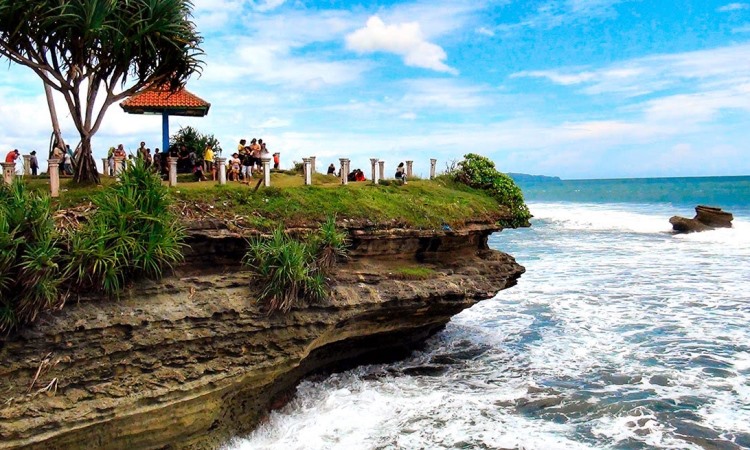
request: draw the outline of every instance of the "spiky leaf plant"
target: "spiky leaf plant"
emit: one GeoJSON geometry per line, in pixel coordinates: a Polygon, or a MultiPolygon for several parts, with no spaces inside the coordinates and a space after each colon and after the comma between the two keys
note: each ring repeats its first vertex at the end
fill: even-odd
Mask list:
{"type": "Polygon", "coordinates": [[[6,335],[21,325],[34,321],[40,312],[59,306],[64,302],[64,295],[60,287],[64,279],[61,269],[62,255],[53,221],[51,204],[48,196],[28,191],[19,179],[10,186],[0,186],[0,333],[6,335]]]}
{"type": "Polygon", "coordinates": [[[120,182],[95,196],[93,201],[97,209],[80,231],[71,240],[70,249],[72,257],[68,268],[78,289],[94,288],[115,295],[122,287],[126,280],[143,276],[151,278],[161,278],[164,269],[172,266],[182,260],[184,232],[175,215],[169,208],[171,201],[167,188],[163,186],[158,176],[146,167],[145,162],[137,158],[121,175],[120,182]]]}
{"type": "Polygon", "coordinates": [[[317,266],[323,273],[327,273],[335,266],[338,261],[347,257],[347,249],[350,244],[348,234],[337,227],[335,216],[329,216],[320,226],[316,233],[313,236],[311,241],[315,248],[317,266]]]}

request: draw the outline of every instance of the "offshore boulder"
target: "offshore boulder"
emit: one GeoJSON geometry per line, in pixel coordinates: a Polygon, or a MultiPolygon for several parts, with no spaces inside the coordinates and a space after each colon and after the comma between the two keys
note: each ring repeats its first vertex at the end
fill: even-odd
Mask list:
{"type": "Polygon", "coordinates": [[[687,233],[707,231],[719,228],[732,228],[733,214],[724,211],[720,208],[700,205],[695,208],[696,212],[696,216],[691,219],[678,216],[674,216],[669,220],[673,227],[673,230],[677,233],[687,233]]]}

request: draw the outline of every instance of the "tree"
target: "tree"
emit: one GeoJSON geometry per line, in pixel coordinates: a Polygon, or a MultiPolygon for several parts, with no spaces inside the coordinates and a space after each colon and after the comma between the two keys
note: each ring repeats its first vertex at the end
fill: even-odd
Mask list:
{"type": "Polygon", "coordinates": [[[73,178],[78,182],[89,181],[100,182],[91,147],[91,138],[98,130],[109,106],[150,85],[165,86],[172,90],[180,88],[192,74],[201,69],[203,52],[198,45],[203,41],[191,20],[192,1],[186,0],[0,0],[0,55],[14,62],[31,68],[46,85],[62,94],[81,139],[80,160],[73,178]]]}
{"type": "Polygon", "coordinates": [[[203,134],[193,127],[187,126],[182,128],[170,138],[170,145],[179,147],[183,145],[190,151],[195,152],[198,158],[202,159],[204,151],[207,145],[211,145],[214,152],[221,153],[222,149],[218,140],[213,134],[203,134]]]}

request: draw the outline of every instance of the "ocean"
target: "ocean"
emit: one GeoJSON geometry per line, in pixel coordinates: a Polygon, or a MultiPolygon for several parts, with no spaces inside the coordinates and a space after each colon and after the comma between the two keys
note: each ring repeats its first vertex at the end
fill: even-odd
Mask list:
{"type": "Polygon", "coordinates": [[[528,270],[517,285],[455,317],[445,329],[404,361],[364,367],[300,383],[296,397],[253,434],[236,440],[229,449],[728,449],[750,448],[750,177],[568,181],[522,185],[533,216],[531,229],[505,230],[490,237],[491,247],[512,254],[528,270]],[[689,235],[673,235],[668,220],[672,215],[693,216],[697,203],[721,207],[735,214],[734,228],[689,235]]]}

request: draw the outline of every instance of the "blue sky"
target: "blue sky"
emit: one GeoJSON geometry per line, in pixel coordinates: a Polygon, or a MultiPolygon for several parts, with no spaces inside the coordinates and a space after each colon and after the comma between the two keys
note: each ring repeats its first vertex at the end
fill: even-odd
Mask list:
{"type": "MultiPolygon", "coordinates": [[[[471,151],[492,157],[500,170],[576,178],[725,175],[750,175],[750,2],[637,0],[447,1],[373,1],[195,0],[195,20],[205,39],[206,63],[202,76],[191,79],[187,88],[213,104],[206,119],[172,118],[172,132],[186,124],[216,135],[228,151],[242,138],[261,137],[282,154],[282,165],[315,154],[321,169],[341,157],[351,157],[353,167],[368,168],[370,157],[380,157],[391,169],[402,160],[414,159],[417,173],[427,174],[430,157],[439,159],[439,168],[471,151]]],[[[50,126],[40,81],[29,69],[4,65],[0,71],[0,145],[25,151],[46,148],[50,126]]],[[[151,148],[160,146],[160,118],[126,115],[113,105],[94,143],[97,157],[118,142],[133,150],[144,139],[151,148]]],[[[78,141],[61,101],[58,106],[68,140],[78,141]]]]}

